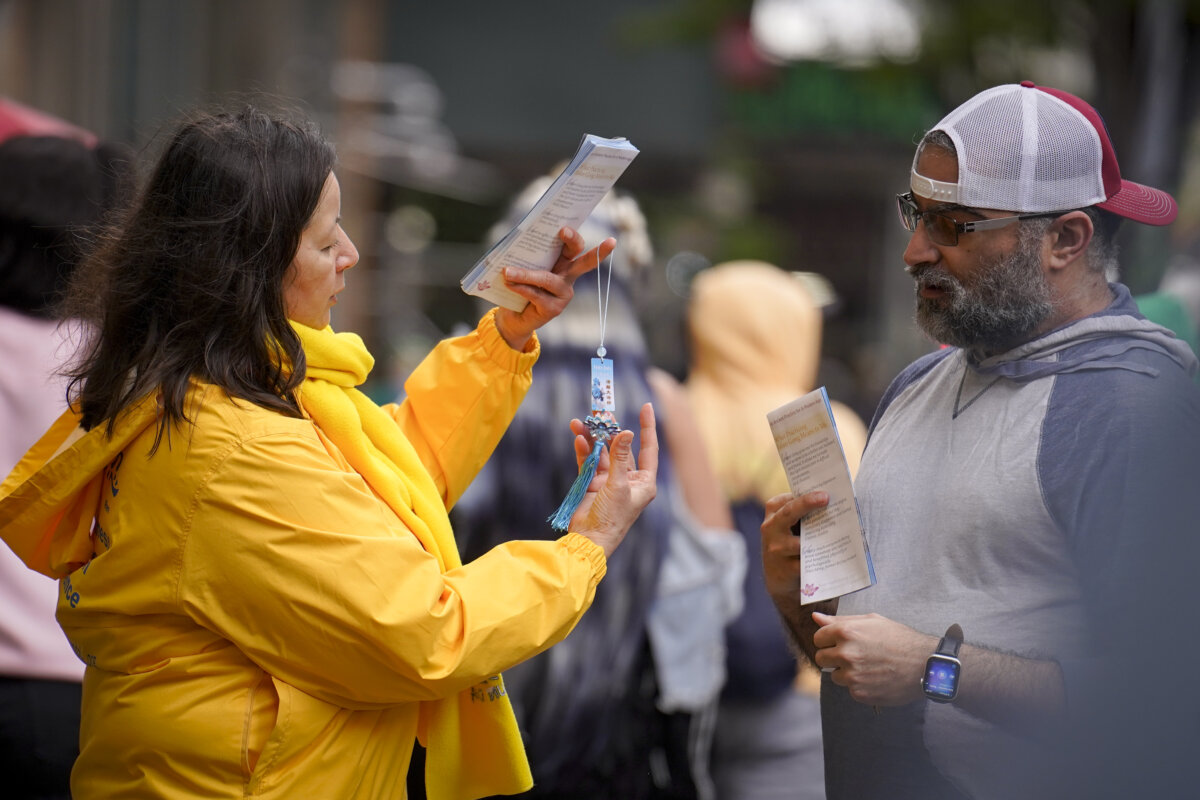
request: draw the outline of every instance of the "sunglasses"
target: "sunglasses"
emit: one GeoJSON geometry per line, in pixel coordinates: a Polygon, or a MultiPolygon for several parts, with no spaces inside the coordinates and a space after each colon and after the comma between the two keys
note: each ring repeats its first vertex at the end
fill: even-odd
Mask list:
{"type": "Polygon", "coordinates": [[[948,216],[949,210],[933,211],[921,211],[916,204],[912,191],[897,195],[897,209],[903,227],[910,233],[915,233],[918,223],[922,223],[931,242],[943,246],[957,246],[960,234],[1002,228],[1022,220],[1061,215],[1068,212],[1062,211],[1031,213],[961,222],[948,216]]]}

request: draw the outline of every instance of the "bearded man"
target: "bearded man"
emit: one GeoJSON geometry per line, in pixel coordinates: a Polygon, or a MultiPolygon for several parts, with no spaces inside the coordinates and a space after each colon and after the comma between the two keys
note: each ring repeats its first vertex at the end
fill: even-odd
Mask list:
{"type": "Polygon", "coordinates": [[[1140,315],[1126,287],[1105,278],[1117,266],[1114,236],[1122,218],[1156,226],[1173,222],[1178,208],[1169,194],[1122,179],[1104,124],[1092,107],[1073,95],[1027,82],[984,90],[939,122],[917,146],[908,191],[897,198],[900,219],[911,236],[903,257],[916,286],[917,322],[942,348],[911,364],[893,381],[875,414],[855,487],[878,583],[824,604],[801,605],[797,523],[828,500],[821,492],[772,499],[762,527],[766,584],[796,645],[823,670],[822,705],[827,792],[829,800],[885,798],[982,798],[1178,796],[1200,743],[1200,684],[1179,668],[1197,655],[1190,617],[1196,606],[1200,396],[1191,380],[1198,362],[1186,345],[1140,315]]]}

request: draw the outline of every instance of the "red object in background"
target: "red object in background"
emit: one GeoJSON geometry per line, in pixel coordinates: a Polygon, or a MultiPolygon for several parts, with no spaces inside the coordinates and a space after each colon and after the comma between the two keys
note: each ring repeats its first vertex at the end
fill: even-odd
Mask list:
{"type": "Polygon", "coordinates": [[[754,43],[748,20],[737,20],[724,23],[718,32],[715,42],[715,50],[718,73],[723,79],[739,88],[746,89],[760,89],[768,87],[777,77],[778,67],[766,59],[754,43]]]}
{"type": "Polygon", "coordinates": [[[97,144],[97,136],[91,132],[52,115],[29,107],[7,98],[0,97],[0,141],[16,136],[56,136],[77,139],[90,148],[97,144]]]}

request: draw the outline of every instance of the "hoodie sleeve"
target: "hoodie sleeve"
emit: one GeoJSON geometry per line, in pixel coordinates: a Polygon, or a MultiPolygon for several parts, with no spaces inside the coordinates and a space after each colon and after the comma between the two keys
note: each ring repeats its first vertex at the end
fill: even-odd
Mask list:
{"type": "Polygon", "coordinates": [[[1137,631],[1137,641],[1158,643],[1179,638],[1173,632],[1188,625],[1198,599],[1195,566],[1200,560],[1200,496],[1194,483],[1200,471],[1200,396],[1185,374],[1164,360],[1145,354],[1139,356],[1159,372],[1157,377],[1123,370],[1060,376],[1048,409],[1039,450],[1039,475],[1048,507],[1068,539],[1090,620],[1094,658],[1062,662],[1069,697],[1106,698],[1115,682],[1127,679],[1132,647],[1131,631],[1137,631]],[[1089,395],[1105,398],[1102,404],[1084,401],[1089,395]]]}
{"type": "Polygon", "coordinates": [[[181,609],[202,626],[229,640],[267,672],[318,698],[348,708],[366,708],[448,696],[533,655],[565,637],[589,605],[606,566],[602,549],[576,533],[554,541],[513,541],[500,546],[471,563],[442,575],[437,563],[355,473],[339,470],[317,440],[294,433],[268,433],[243,440],[209,471],[194,500],[188,523],[177,592],[181,609]]]}

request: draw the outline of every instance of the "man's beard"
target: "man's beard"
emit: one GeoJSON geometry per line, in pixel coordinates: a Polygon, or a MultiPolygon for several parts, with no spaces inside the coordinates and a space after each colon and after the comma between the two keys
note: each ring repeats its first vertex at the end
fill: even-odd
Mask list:
{"type": "Polygon", "coordinates": [[[908,270],[917,282],[917,287],[935,287],[946,292],[942,297],[930,299],[917,295],[916,322],[925,333],[938,342],[962,348],[980,355],[994,355],[1032,338],[1039,327],[1053,312],[1050,290],[1041,268],[1040,235],[1022,235],[1016,247],[1009,255],[981,261],[973,272],[962,282],[943,268],[921,264],[908,270]]]}

